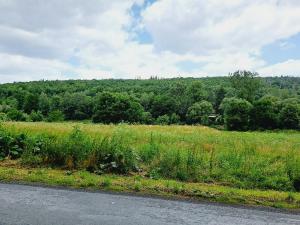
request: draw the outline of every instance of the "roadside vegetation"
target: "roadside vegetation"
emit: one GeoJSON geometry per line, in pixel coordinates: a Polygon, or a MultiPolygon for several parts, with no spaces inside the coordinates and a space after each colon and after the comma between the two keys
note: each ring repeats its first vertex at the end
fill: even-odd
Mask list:
{"type": "Polygon", "coordinates": [[[64,184],[75,187],[84,186],[86,182],[95,188],[115,190],[121,189],[139,192],[178,195],[186,197],[207,198],[219,201],[252,203],[259,199],[257,204],[296,208],[300,208],[299,196],[300,186],[300,78],[290,77],[278,77],[260,78],[258,74],[247,71],[237,71],[228,77],[160,79],[156,77],[146,80],[92,80],[46,81],[6,84],[0,84],[0,180],[19,180],[39,182],[50,184],[64,184]],[[158,184],[158,191],[151,186],[158,184]],[[171,187],[164,184],[170,181],[171,187]]]}
{"type": "Polygon", "coordinates": [[[10,182],[27,183],[40,185],[65,187],[88,190],[95,191],[99,190],[116,192],[121,193],[133,193],[136,195],[157,196],[174,199],[210,201],[216,202],[257,206],[263,206],[288,209],[299,211],[300,193],[275,191],[271,190],[266,191],[262,190],[253,190],[239,189],[215,184],[193,183],[182,182],[173,180],[163,179],[151,179],[139,175],[131,176],[124,176],[112,174],[98,175],[81,170],[77,171],[68,171],[45,168],[23,168],[10,162],[5,162],[6,164],[0,162],[0,181],[5,182],[10,182]]]}
{"type": "MultiPolygon", "coordinates": [[[[240,189],[245,190],[267,190],[282,191],[298,197],[300,189],[300,133],[296,131],[274,132],[237,132],[221,131],[207,127],[195,126],[160,126],[138,125],[98,125],[78,123],[43,123],[7,122],[2,124],[0,131],[0,158],[3,159],[2,167],[8,159],[17,161],[20,168],[46,168],[63,169],[71,174],[75,171],[85,171],[89,174],[106,176],[107,174],[124,175],[131,177],[139,176],[144,179],[155,181],[169,179],[180,183],[203,184],[207,184],[230,188],[233,192],[240,189]]],[[[144,186],[137,182],[135,188],[138,192],[144,186]]],[[[110,187],[110,181],[108,180],[102,185],[110,187]]],[[[300,203],[297,199],[294,203],[300,207],[300,203]]]]}

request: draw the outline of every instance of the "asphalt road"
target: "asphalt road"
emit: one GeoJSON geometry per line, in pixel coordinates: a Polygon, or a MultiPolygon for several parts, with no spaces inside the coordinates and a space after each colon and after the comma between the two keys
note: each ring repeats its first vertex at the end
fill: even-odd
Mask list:
{"type": "Polygon", "coordinates": [[[274,211],[265,209],[260,209],[237,207],[224,206],[215,204],[197,203],[156,199],[144,197],[139,197],[101,193],[97,193],[78,191],[7,184],[0,184],[0,225],[80,225],[94,225],[98,224],[105,225],[127,225],[131,224],[138,225],[163,225],[167,224],[178,225],[188,224],[207,225],[275,225],[300,224],[300,215],[274,211]]]}

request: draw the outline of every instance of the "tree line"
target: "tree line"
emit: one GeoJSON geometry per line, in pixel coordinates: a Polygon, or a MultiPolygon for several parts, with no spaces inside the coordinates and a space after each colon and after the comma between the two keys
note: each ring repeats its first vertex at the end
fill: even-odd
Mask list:
{"type": "Polygon", "coordinates": [[[95,123],[122,123],[120,122],[147,124],[199,124],[234,130],[283,129],[300,129],[300,78],[292,77],[274,77],[262,78],[256,73],[245,71],[236,71],[227,77],[185,78],[161,79],[156,77],[146,80],[79,80],[57,81],[44,81],[4,84],[0,85],[0,120],[27,121],[47,121],[51,122],[89,120],[95,123]]]}

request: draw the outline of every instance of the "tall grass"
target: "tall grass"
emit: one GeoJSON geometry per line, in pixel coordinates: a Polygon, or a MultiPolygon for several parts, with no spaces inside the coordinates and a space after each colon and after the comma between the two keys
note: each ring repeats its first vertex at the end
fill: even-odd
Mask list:
{"type": "Polygon", "coordinates": [[[220,183],[224,185],[243,188],[271,189],[289,191],[300,191],[300,132],[231,132],[214,130],[206,127],[192,126],[152,126],[138,125],[134,126],[124,125],[94,125],[75,123],[10,123],[3,123],[2,133],[12,137],[22,135],[26,136],[26,144],[20,160],[26,164],[35,165],[49,165],[70,168],[68,169],[84,168],[93,173],[120,173],[127,174],[133,172],[139,172],[153,178],[169,178],[192,182],[220,183]]]}

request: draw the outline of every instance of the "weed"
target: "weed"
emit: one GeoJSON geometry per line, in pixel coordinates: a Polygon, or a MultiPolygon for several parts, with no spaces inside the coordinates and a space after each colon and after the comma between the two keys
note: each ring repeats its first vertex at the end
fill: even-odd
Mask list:
{"type": "Polygon", "coordinates": [[[128,125],[124,124],[120,126],[110,125],[95,125],[75,123],[26,123],[4,122],[0,130],[0,159],[10,158],[17,159],[21,157],[21,165],[38,166],[47,166],[71,169],[85,169],[90,172],[101,175],[106,173],[125,174],[140,173],[157,180],[165,178],[193,182],[220,183],[231,187],[253,189],[271,189],[285,191],[300,191],[300,132],[238,132],[218,131],[210,128],[198,126],[160,126],[128,125]]]}
{"type": "Polygon", "coordinates": [[[288,197],[285,199],[289,202],[294,202],[295,201],[295,197],[294,193],[290,192],[288,192],[288,197]]]}
{"type": "Polygon", "coordinates": [[[140,182],[135,182],[134,186],[134,190],[137,192],[141,191],[142,185],[140,182]]]}
{"type": "Polygon", "coordinates": [[[110,178],[106,177],[105,177],[101,184],[102,187],[107,188],[111,186],[112,182],[112,180],[110,178]]]}

